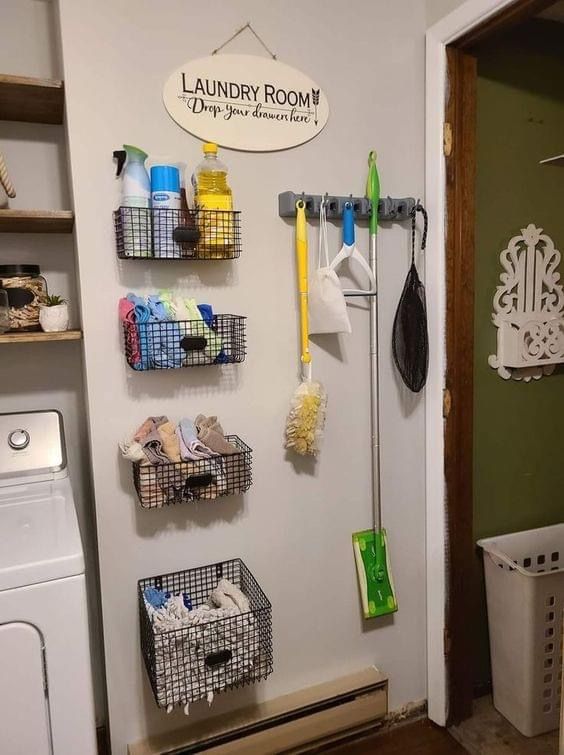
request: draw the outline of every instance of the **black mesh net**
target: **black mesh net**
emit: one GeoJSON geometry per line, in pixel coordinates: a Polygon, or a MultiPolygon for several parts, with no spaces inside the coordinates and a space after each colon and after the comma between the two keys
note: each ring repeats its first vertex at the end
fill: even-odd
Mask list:
{"type": "Polygon", "coordinates": [[[424,219],[424,224],[421,247],[424,252],[426,242],[428,222],[426,210],[418,203],[412,214],[412,262],[404,286],[394,320],[392,344],[394,361],[406,386],[413,392],[417,393],[422,390],[426,382],[428,372],[429,350],[425,293],[425,289],[419,277],[415,263],[415,247],[416,213],[421,212],[424,219]]]}

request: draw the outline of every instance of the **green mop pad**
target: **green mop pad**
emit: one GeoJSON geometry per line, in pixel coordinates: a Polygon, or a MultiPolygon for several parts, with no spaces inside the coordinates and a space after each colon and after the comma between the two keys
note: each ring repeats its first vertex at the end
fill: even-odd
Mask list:
{"type": "Polygon", "coordinates": [[[355,559],[356,563],[364,617],[367,619],[392,613],[398,610],[388,556],[386,529],[377,530],[371,529],[355,533],[352,536],[355,559]]]}

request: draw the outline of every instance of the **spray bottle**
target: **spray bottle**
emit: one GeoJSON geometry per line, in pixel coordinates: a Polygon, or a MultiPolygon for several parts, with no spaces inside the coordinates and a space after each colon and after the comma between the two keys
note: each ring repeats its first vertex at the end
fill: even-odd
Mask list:
{"type": "Polygon", "coordinates": [[[123,241],[124,251],[127,256],[144,257],[152,256],[152,243],[150,201],[150,181],[145,165],[147,154],[142,150],[132,145],[123,145],[124,149],[114,151],[113,155],[117,160],[117,176],[122,178],[122,193],[120,211],[123,235],[123,241]]]}

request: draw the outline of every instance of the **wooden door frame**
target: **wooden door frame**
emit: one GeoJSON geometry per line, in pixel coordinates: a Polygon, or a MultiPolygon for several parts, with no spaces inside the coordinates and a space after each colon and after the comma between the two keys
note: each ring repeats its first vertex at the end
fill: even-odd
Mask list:
{"type": "Polygon", "coordinates": [[[469,51],[472,46],[549,7],[555,0],[469,0],[427,31],[426,44],[426,201],[431,220],[426,259],[426,285],[431,356],[426,398],[426,434],[427,656],[429,717],[441,726],[456,723],[472,714],[474,645],[471,624],[475,605],[472,479],[473,451],[473,324],[474,236],[476,63],[469,51]],[[448,139],[452,138],[451,153],[445,157],[445,123],[449,123],[448,139]]]}

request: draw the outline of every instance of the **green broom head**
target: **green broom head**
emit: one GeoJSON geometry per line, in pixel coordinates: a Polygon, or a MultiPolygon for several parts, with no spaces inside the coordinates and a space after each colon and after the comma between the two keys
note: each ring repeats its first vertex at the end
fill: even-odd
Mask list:
{"type": "Polygon", "coordinates": [[[352,537],[364,618],[368,619],[397,612],[398,608],[388,556],[386,529],[376,530],[372,529],[354,533],[352,537]]]}

